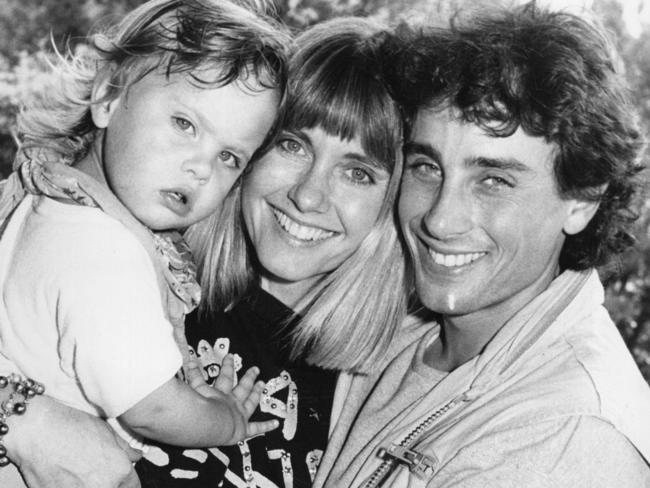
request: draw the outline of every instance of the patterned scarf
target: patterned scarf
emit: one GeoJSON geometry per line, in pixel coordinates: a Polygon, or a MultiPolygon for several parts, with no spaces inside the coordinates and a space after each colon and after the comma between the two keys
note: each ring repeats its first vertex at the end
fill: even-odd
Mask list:
{"type": "MultiPolygon", "coordinates": [[[[98,208],[119,221],[135,235],[147,251],[153,263],[167,317],[173,325],[174,335],[186,365],[189,357],[184,327],[184,316],[198,306],[201,291],[196,279],[196,267],[192,260],[191,251],[178,231],[153,232],[138,221],[110,190],[105,181],[99,181],[63,162],[58,154],[51,150],[40,147],[20,149],[14,163],[14,171],[8,178],[0,183],[0,235],[2,234],[12,213],[26,194],[45,195],[67,203],[98,208]]],[[[103,172],[96,153],[89,156],[95,159],[99,171],[103,172]]]]}

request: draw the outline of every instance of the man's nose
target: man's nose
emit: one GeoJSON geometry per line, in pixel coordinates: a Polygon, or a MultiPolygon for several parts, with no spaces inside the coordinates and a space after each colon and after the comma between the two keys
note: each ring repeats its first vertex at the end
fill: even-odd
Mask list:
{"type": "Polygon", "coordinates": [[[431,206],[424,216],[423,221],[423,227],[431,237],[441,240],[445,240],[463,234],[471,229],[472,217],[473,212],[472,207],[471,197],[463,187],[444,182],[438,189],[437,193],[431,202],[431,206]]]}

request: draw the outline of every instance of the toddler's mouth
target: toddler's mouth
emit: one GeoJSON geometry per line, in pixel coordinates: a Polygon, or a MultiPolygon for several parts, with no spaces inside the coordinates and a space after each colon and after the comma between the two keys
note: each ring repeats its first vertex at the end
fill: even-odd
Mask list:
{"type": "Polygon", "coordinates": [[[190,210],[189,199],[187,194],[181,191],[177,190],[166,190],[161,192],[165,205],[172,211],[180,216],[184,216],[188,214],[190,210]]]}
{"type": "Polygon", "coordinates": [[[174,198],[183,204],[187,204],[187,200],[186,196],[179,192],[173,191],[168,194],[173,198],[174,198]]]}

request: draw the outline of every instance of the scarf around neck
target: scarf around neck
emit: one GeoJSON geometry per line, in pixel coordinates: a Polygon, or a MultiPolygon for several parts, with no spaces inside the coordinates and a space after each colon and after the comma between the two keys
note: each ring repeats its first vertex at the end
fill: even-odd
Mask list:
{"type": "MultiPolygon", "coordinates": [[[[19,149],[14,162],[14,171],[8,178],[0,183],[0,237],[14,211],[26,194],[44,195],[66,203],[98,208],[117,220],[133,233],[146,250],[152,261],[155,270],[163,304],[167,317],[173,326],[174,336],[186,365],[189,358],[184,326],[184,316],[198,306],[201,293],[196,277],[196,268],[189,248],[179,231],[153,232],[137,220],[112,192],[105,181],[100,181],[73,167],[54,151],[43,147],[27,147],[19,149]]],[[[94,145],[90,155],[100,173],[104,174],[97,150],[94,145]]]]}

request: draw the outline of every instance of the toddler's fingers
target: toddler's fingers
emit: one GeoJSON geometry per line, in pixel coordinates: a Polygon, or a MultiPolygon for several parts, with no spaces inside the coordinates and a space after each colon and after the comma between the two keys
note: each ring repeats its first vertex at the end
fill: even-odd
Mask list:
{"type": "Polygon", "coordinates": [[[234,382],[234,360],[232,354],[227,354],[223,359],[220,372],[215,381],[214,386],[217,389],[227,394],[231,392],[233,388],[234,382]]]}
{"type": "Polygon", "coordinates": [[[260,401],[261,395],[265,387],[265,383],[262,381],[258,381],[254,386],[251,392],[243,402],[244,413],[247,419],[251,416],[258,406],[260,401]]]}
{"type": "Polygon", "coordinates": [[[233,396],[241,403],[245,402],[249,397],[255,385],[255,381],[260,372],[258,368],[254,366],[248,369],[245,374],[241,377],[236,387],[232,391],[233,396]]]}
{"type": "Polygon", "coordinates": [[[268,421],[252,422],[248,424],[246,437],[248,438],[252,437],[271,431],[275,429],[279,426],[279,420],[270,420],[268,421]]]}
{"type": "Polygon", "coordinates": [[[196,359],[190,359],[184,368],[184,372],[186,381],[191,387],[195,389],[203,385],[205,382],[201,369],[200,365],[196,359]]]}

